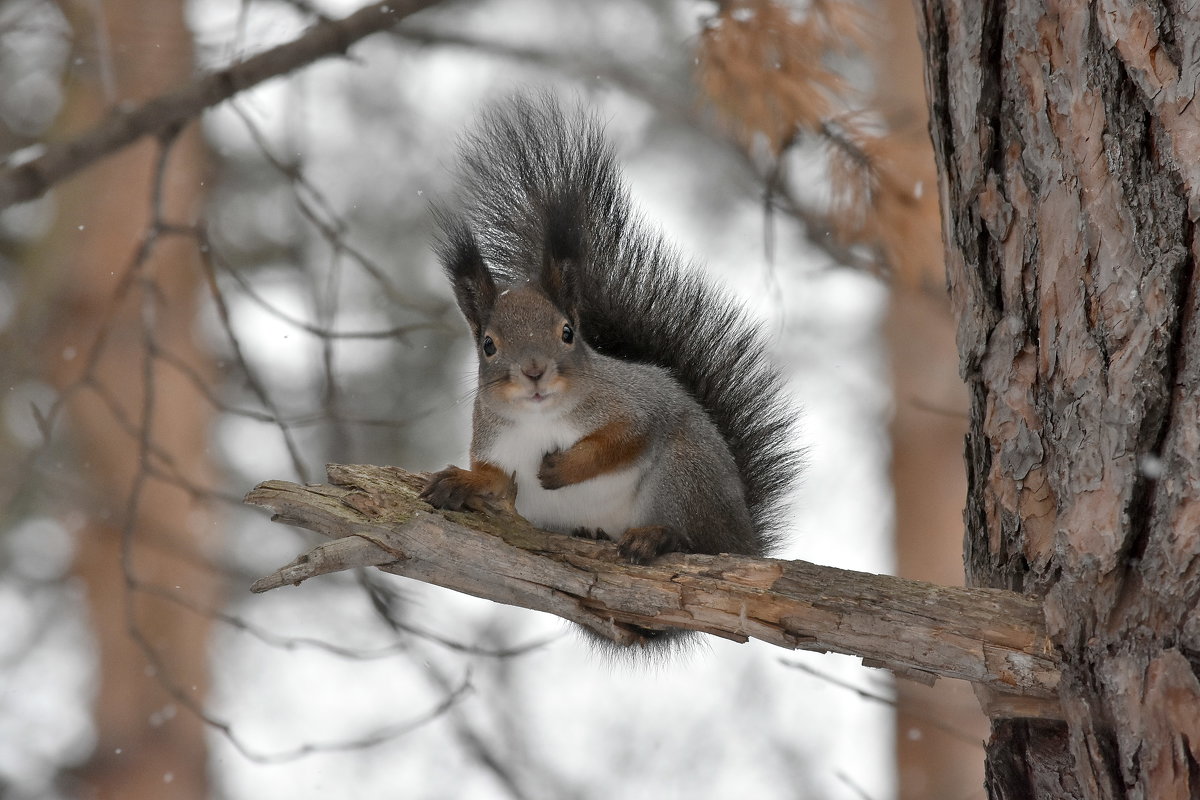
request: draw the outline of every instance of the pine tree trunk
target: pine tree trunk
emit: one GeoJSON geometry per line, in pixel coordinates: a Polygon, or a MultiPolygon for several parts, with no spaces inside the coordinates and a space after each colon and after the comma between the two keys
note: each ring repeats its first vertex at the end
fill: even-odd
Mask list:
{"type": "MultiPolygon", "coordinates": [[[[905,188],[920,186],[903,218],[908,225],[888,231],[887,250],[892,271],[890,305],[884,330],[890,359],[893,397],[891,476],[894,496],[896,575],[951,586],[963,585],[962,514],[966,485],[960,448],[966,428],[966,392],[956,370],[953,320],[945,292],[945,271],[933,156],[929,140],[922,54],[917,40],[915,15],[911,0],[886,0],[875,5],[886,24],[873,50],[876,66],[875,95],[871,104],[881,112],[889,133],[889,170],[905,188]]],[[[910,680],[896,681],[896,763],[899,800],[929,800],[966,797],[983,782],[983,754],[980,744],[986,736],[987,722],[968,683],[943,679],[930,686],[910,680]]]]}
{"type": "MultiPolygon", "coordinates": [[[[145,364],[149,337],[159,353],[168,353],[204,379],[216,372],[197,335],[196,311],[202,284],[195,242],[170,235],[157,239],[138,269],[133,289],[114,299],[152,227],[159,144],[145,140],[110,157],[56,188],[57,221],[43,243],[29,255],[30,271],[47,282],[50,327],[43,342],[47,378],[69,395],[69,422],[55,432],[69,434],[86,487],[62,499],[63,512],[83,512],[86,521],[79,531],[75,573],[85,589],[98,656],[99,673],[93,712],[97,743],[90,759],[73,773],[75,794],[92,798],[208,798],[206,727],[166,686],[202,707],[208,684],[210,618],[145,590],[155,587],[206,608],[219,604],[220,578],[202,560],[212,552],[217,521],[209,507],[169,480],[176,475],[196,486],[212,486],[215,472],[207,454],[212,410],[182,372],[157,361],[148,376],[145,364]],[[141,426],[148,417],[154,456],[142,461],[141,426]],[[103,348],[94,362],[90,355],[99,340],[103,348]],[[151,465],[167,478],[148,476],[151,465]]],[[[79,55],[56,132],[65,137],[96,124],[117,104],[143,101],[192,76],[192,37],[184,21],[184,3],[158,0],[113,0],[102,3],[66,3],[79,55]]],[[[162,183],[160,210],[170,223],[194,222],[201,214],[206,165],[198,126],[192,124],[173,144],[162,183]]]]}
{"type": "Polygon", "coordinates": [[[1200,105],[1192,102],[1200,72],[1200,12],[1160,3],[921,2],[919,9],[943,213],[949,280],[958,326],[959,366],[971,392],[972,412],[967,444],[967,571],[972,584],[1015,589],[1044,599],[1047,623],[1064,662],[1061,693],[1067,724],[997,722],[987,756],[990,797],[1183,798],[1200,796],[1200,616],[1200,349],[1194,221],[1200,210],[1200,105]]]}

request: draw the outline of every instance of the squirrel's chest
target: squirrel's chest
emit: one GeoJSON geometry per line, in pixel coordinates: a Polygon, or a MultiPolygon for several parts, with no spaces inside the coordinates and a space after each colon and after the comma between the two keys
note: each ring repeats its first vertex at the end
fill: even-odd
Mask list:
{"type": "Polygon", "coordinates": [[[640,471],[637,465],[553,490],[544,489],[537,476],[544,456],[548,453],[569,448],[588,433],[565,421],[532,418],[505,426],[489,447],[476,455],[510,473],[515,473],[517,485],[516,507],[520,514],[537,526],[569,533],[578,528],[602,529],[615,538],[628,528],[643,524],[638,496],[640,471]]]}

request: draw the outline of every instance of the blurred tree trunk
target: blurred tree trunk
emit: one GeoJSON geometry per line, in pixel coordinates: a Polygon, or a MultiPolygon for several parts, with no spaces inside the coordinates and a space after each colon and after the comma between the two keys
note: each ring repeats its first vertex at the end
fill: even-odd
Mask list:
{"type": "MultiPolygon", "coordinates": [[[[99,798],[207,798],[205,730],[201,722],[162,686],[165,681],[201,705],[207,688],[209,619],[130,587],[131,577],[210,606],[218,595],[215,574],[199,565],[215,525],[209,509],[182,489],[147,475],[139,457],[139,431],[148,396],[152,413],[148,439],[159,452],[154,465],[204,487],[213,483],[207,445],[211,411],[179,372],[158,362],[149,381],[144,375],[148,330],[158,350],[170,352],[207,378],[213,369],[194,339],[199,270],[194,242],[179,237],[160,239],[138,269],[142,280],[118,303],[112,298],[150,229],[157,143],[148,141],[112,156],[56,190],[57,221],[46,241],[31,254],[31,268],[51,278],[45,357],[48,377],[62,392],[84,379],[89,353],[106,324],[104,346],[83,390],[70,395],[67,425],[86,488],[67,502],[84,511],[88,521],[79,534],[76,572],[85,586],[99,655],[99,681],[95,702],[96,750],[76,775],[78,795],[99,798]],[[135,635],[158,654],[159,664],[149,662],[135,635]],[[131,495],[138,500],[129,519],[131,495]]],[[[192,44],[181,0],[81,0],[61,4],[74,30],[75,61],[57,134],[65,137],[97,122],[115,103],[144,100],[192,75],[192,44]]],[[[193,222],[199,214],[205,159],[198,130],[193,125],[172,147],[163,185],[162,211],[170,222],[193,222]]]]}
{"type": "MultiPolygon", "coordinates": [[[[894,410],[891,428],[897,575],[947,585],[963,585],[963,500],[967,487],[962,464],[962,444],[966,431],[966,391],[956,371],[952,318],[946,296],[935,166],[929,140],[927,108],[915,15],[911,0],[883,0],[876,9],[881,25],[876,57],[876,95],[873,105],[883,113],[889,133],[890,168],[916,189],[905,230],[884,229],[888,252],[904,254],[890,259],[895,270],[885,331],[891,362],[894,410]]],[[[930,687],[904,680],[897,682],[896,749],[898,796],[902,800],[962,800],[983,783],[983,743],[988,725],[968,684],[942,680],[930,687]],[[945,724],[945,728],[928,725],[931,717],[945,724]]]]}
{"type": "Polygon", "coordinates": [[[1194,7],[1157,3],[948,2],[922,0],[919,15],[943,208],[948,267],[962,372],[972,397],[968,444],[967,571],[972,584],[1009,588],[1043,598],[1050,632],[1062,655],[1065,725],[996,720],[988,750],[987,783],[991,797],[1184,798],[1200,796],[1200,480],[1200,323],[1195,222],[1200,210],[1200,105],[1193,102],[1200,75],[1200,15],[1194,7]]]}

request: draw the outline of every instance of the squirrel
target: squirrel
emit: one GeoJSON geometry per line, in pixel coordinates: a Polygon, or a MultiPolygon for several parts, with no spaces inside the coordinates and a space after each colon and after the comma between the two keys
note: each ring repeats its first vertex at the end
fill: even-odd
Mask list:
{"type": "Polygon", "coordinates": [[[707,282],[634,212],[614,153],[595,117],[582,110],[567,114],[550,95],[521,94],[489,109],[460,145],[461,210],[434,209],[441,234],[435,247],[475,341],[479,369],[468,470],[453,466],[432,474],[422,494],[434,507],[483,510],[515,492],[515,510],[539,528],[614,541],[622,557],[639,564],[669,552],[765,556],[777,542],[781,496],[798,471],[800,457],[792,436],[794,416],[784,399],[782,374],[767,359],[765,338],[737,303],[707,282]]]}

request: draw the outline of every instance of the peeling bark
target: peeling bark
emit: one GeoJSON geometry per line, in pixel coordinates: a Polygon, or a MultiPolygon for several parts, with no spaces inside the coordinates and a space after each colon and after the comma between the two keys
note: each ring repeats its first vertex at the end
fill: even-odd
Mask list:
{"type": "Polygon", "coordinates": [[[1194,613],[1200,594],[1200,331],[1197,319],[1195,219],[1200,210],[1200,109],[1192,101],[1200,75],[1200,9],[1171,3],[1063,2],[951,3],[923,0],[920,7],[933,140],[939,166],[950,293],[957,317],[960,367],[972,393],[972,420],[968,440],[967,571],[972,585],[1010,588],[1043,599],[1050,632],[1065,662],[1060,694],[1066,714],[1066,729],[1006,722],[994,724],[988,781],[992,797],[1182,798],[1200,796],[1199,624],[1194,613]],[[1072,762],[1072,782],[1050,779],[1072,762]]]}

